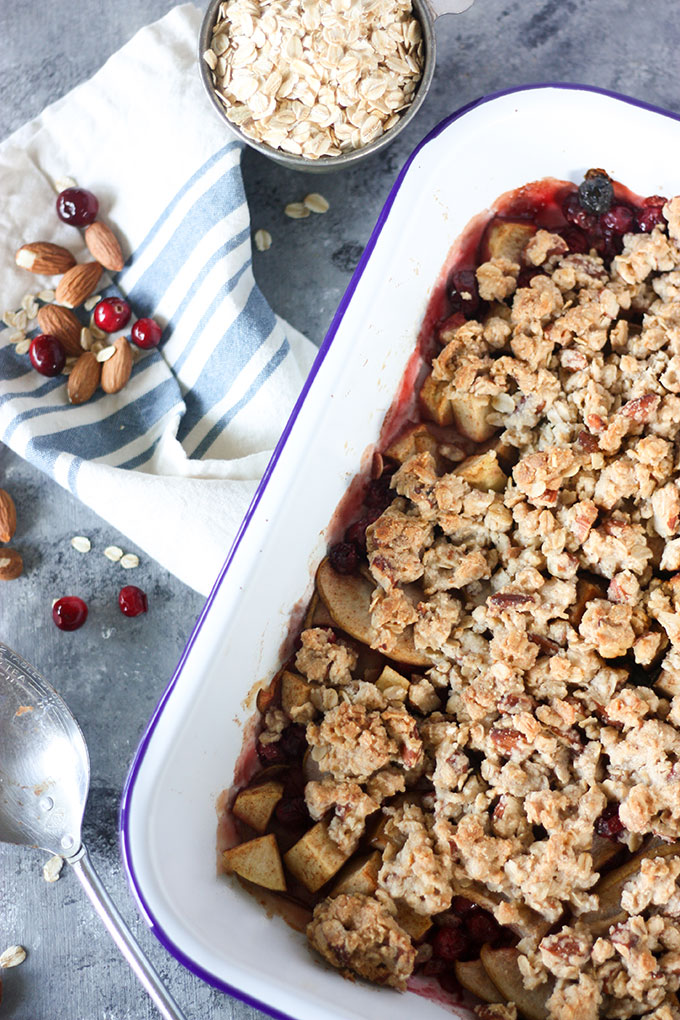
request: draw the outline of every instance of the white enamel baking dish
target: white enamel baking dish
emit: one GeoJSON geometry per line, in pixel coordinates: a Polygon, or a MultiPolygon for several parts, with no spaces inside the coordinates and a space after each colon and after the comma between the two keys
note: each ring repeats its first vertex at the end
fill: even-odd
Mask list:
{"type": "Polygon", "coordinates": [[[680,189],[680,123],[675,115],[614,95],[574,85],[540,85],[482,99],[443,121],[418,147],[396,181],[294,411],[203,612],[137,752],[124,793],[121,815],[122,850],[132,889],[150,926],[169,952],[202,978],[275,1016],[305,1020],[389,1017],[393,1020],[426,1020],[446,1014],[441,1003],[346,981],[311,955],[304,938],[279,919],[272,920],[236,883],[215,875],[215,799],[230,784],[254,701],[244,701],[254,685],[266,682],[279,666],[291,615],[311,593],[314,569],[326,550],[326,528],[338,503],[377,438],[413,348],[430,294],[453,241],[469,220],[506,191],[548,175],[578,181],[590,166],[602,167],[638,194],[676,194],[680,189]]]}

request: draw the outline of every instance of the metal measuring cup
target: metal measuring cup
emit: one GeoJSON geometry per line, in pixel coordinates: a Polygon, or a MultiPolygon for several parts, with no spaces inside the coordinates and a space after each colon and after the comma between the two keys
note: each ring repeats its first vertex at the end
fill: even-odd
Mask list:
{"type": "Polygon", "coordinates": [[[199,63],[201,76],[210,100],[228,129],[241,141],[262,154],[290,169],[321,173],[355,165],[365,158],[385,148],[411,123],[425,100],[431,86],[436,60],[436,46],[434,25],[437,18],[449,14],[459,14],[471,7],[475,0],[412,0],[413,10],[421,25],[423,41],[424,61],[423,72],[413,100],[401,115],[397,123],[384,134],[361,148],[349,151],[338,156],[327,156],[316,159],[286,153],[249,137],[236,125],[227,118],[224,107],[217,96],[212,82],[210,69],[203,58],[203,53],[210,48],[213,27],[216,21],[222,0],[211,0],[204,17],[199,35],[199,63]]]}

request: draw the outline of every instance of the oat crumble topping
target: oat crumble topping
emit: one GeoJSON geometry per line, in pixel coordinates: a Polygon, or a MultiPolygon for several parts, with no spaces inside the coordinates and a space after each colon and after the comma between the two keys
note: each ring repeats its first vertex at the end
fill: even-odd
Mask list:
{"type": "MultiPolygon", "coordinates": [[[[679,1020],[680,962],[680,573],[680,338],[680,197],[664,207],[665,223],[645,234],[629,234],[609,269],[597,254],[569,254],[561,236],[540,228],[525,245],[519,263],[495,256],[476,270],[480,297],[493,304],[486,318],[446,328],[431,372],[443,398],[455,406],[484,407],[491,454],[481,468],[447,458],[438,445],[411,450],[391,476],[392,502],[366,530],[373,649],[388,655],[407,634],[426,666],[402,665],[377,682],[355,642],[330,627],[312,626],[303,631],[295,666],[309,683],[305,737],[322,778],[306,783],[305,798],[312,820],[326,819],[330,839],[348,856],[380,818],[382,854],[373,895],[329,895],[315,908],[309,940],[333,965],[402,989],[417,960],[409,923],[447,914],[455,897],[469,897],[519,936],[517,964],[527,990],[549,987],[548,1020],[645,1017],[649,1020],[679,1020]],[[631,870],[614,895],[597,882],[615,853],[625,854],[631,870]],[[621,823],[617,843],[602,841],[599,824],[613,813],[621,823]],[[520,285],[522,266],[539,272],[520,285]]],[[[479,1017],[509,1020],[523,1013],[511,1003],[476,1007],[479,1017]]],[[[276,741],[281,721],[270,709],[262,739],[276,741]]]]}

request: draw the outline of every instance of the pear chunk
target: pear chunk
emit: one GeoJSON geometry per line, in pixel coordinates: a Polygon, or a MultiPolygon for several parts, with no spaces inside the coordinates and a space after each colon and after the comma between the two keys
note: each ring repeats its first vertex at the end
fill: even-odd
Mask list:
{"type": "Polygon", "coordinates": [[[491,397],[476,395],[469,393],[461,393],[450,400],[455,426],[462,435],[476,442],[483,442],[493,436],[496,431],[496,426],[489,424],[486,417],[492,412],[491,397]]]}
{"type": "Polygon", "coordinates": [[[513,948],[493,949],[486,944],[481,951],[481,959],[484,969],[502,997],[502,1001],[513,1002],[516,1006],[519,1014],[528,1020],[548,1020],[547,1001],[552,993],[554,982],[550,981],[532,990],[525,989],[518,963],[519,952],[513,948]]]}
{"type": "Polygon", "coordinates": [[[234,815],[260,834],[264,834],[273,812],[283,793],[284,787],[282,782],[270,781],[240,791],[235,800],[232,810],[234,815]]]}
{"type": "Polygon", "coordinates": [[[519,262],[521,253],[532,236],[536,233],[537,227],[533,224],[526,221],[507,220],[496,217],[488,225],[483,236],[481,248],[482,259],[486,261],[493,258],[505,258],[513,262],[519,262]]]}
{"type": "Polygon", "coordinates": [[[329,835],[326,825],[322,820],[306,833],[284,856],[284,861],[287,868],[310,892],[315,892],[335,875],[346,862],[349,856],[341,851],[329,835]]]}
{"type": "Polygon", "coordinates": [[[430,372],[421,388],[419,395],[420,404],[423,416],[441,426],[446,426],[454,424],[454,416],[452,403],[446,394],[447,386],[446,382],[441,380],[435,380],[430,372]]]}
{"type": "Polygon", "coordinates": [[[498,990],[489,977],[480,959],[469,961],[455,961],[454,966],[455,975],[461,986],[475,995],[484,1002],[491,1003],[500,1003],[504,1001],[498,990]]]}
{"type": "Polygon", "coordinates": [[[646,858],[674,856],[680,855],[680,843],[656,846],[633,856],[619,867],[614,869],[602,877],[592,891],[599,896],[599,906],[597,910],[580,915],[579,921],[588,926],[595,936],[605,935],[611,926],[624,920],[627,916],[621,905],[621,897],[625,884],[639,873],[641,861],[646,858]]]}
{"type": "Polygon", "coordinates": [[[333,886],[330,895],[334,896],[342,893],[352,895],[362,895],[371,896],[375,891],[378,884],[378,874],[381,865],[382,857],[378,850],[367,855],[359,857],[349,863],[340,873],[337,880],[333,886]]]}
{"type": "MultiPolygon", "coordinates": [[[[364,644],[371,646],[376,638],[376,633],[371,623],[370,607],[373,585],[361,575],[344,575],[336,572],[326,557],[319,566],[316,577],[316,582],[318,593],[336,625],[364,644]]],[[[393,660],[410,665],[423,666],[431,666],[431,660],[422,653],[416,650],[413,644],[412,630],[409,626],[398,638],[396,644],[387,657],[393,660]]]]}
{"type": "Polygon", "coordinates": [[[485,491],[503,492],[508,478],[499,464],[496,452],[490,449],[484,453],[471,456],[462,461],[455,469],[453,473],[460,476],[472,487],[485,491]]]}
{"type": "Polygon", "coordinates": [[[273,834],[268,834],[239,845],[223,852],[222,861],[225,872],[234,873],[255,884],[274,891],[286,891],[286,884],[276,838],[273,834]]]}

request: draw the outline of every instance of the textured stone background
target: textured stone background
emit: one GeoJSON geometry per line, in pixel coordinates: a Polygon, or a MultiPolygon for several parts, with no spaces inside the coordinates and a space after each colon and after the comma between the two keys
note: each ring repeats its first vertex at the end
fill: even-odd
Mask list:
{"type": "MultiPolygon", "coordinates": [[[[477,96],[515,85],[546,80],[578,81],[613,89],[670,109],[680,110],[679,28],[675,0],[641,4],[636,0],[479,0],[467,14],[438,22],[439,60],[432,91],[416,122],[390,149],[354,171],[317,178],[286,171],[248,151],[243,163],[254,228],[265,227],[274,235],[273,248],[255,256],[256,277],[276,310],[320,343],[394,178],[412,147],[438,120],[477,96]],[[283,205],[318,187],[331,201],[331,212],[299,222],[284,218],[283,205]]],[[[87,534],[99,549],[114,542],[129,550],[129,543],[51,482],[0,445],[0,483],[14,494],[21,516],[15,544],[25,555],[26,576],[0,590],[0,638],[30,660],[66,696],[85,732],[92,758],[92,790],[85,821],[85,839],[105,883],[189,1018],[250,1018],[260,1015],[202,984],[166,955],[139,919],[122,874],[117,845],[117,804],[130,759],[150,714],[171,673],[203,601],[145,558],[133,579],[149,592],[150,613],[138,620],[123,619],[114,603],[122,572],[94,551],[83,558],[68,544],[72,534],[87,534]],[[76,590],[87,595],[92,612],[86,628],[73,634],[60,634],[48,619],[52,597],[76,590]]],[[[6,974],[2,1016],[25,1020],[151,1020],[157,1015],[85,901],[74,875],[67,874],[54,886],[42,882],[42,853],[2,847],[0,854],[0,947],[21,941],[30,950],[26,964],[6,974]]],[[[174,6],[167,0],[54,0],[0,0],[0,139],[92,73],[136,31],[174,6]]],[[[622,146],[644,144],[644,139],[621,137],[622,146]]],[[[578,130],[578,123],[564,123],[565,138],[578,130]]]]}

